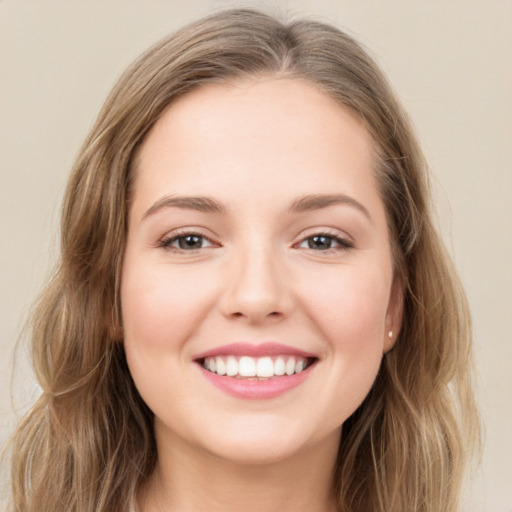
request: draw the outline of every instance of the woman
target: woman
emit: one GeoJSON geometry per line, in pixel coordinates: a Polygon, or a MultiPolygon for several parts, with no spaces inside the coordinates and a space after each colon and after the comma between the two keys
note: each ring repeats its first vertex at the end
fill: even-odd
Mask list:
{"type": "Polygon", "coordinates": [[[303,20],[285,25],[256,11],[234,10],[203,19],[156,45],[129,68],[109,97],[81,151],[69,183],[63,211],[60,267],[40,299],[33,326],[34,363],[43,394],[16,432],[13,444],[13,510],[23,511],[292,510],[360,512],[375,511],[456,511],[465,462],[476,440],[476,417],[470,382],[470,325],[464,294],[429,217],[427,169],[409,123],[379,69],[354,40],[332,27],[303,20]]]}

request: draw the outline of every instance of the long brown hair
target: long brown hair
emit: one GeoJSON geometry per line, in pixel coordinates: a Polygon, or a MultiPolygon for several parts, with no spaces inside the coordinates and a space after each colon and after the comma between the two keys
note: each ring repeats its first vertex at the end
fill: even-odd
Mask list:
{"type": "Polygon", "coordinates": [[[134,387],[119,338],[120,315],[119,290],[134,158],[139,145],[166,107],[182,95],[204,84],[262,75],[285,76],[310,81],[347,108],[363,122],[375,145],[375,173],[387,213],[396,271],[404,286],[404,322],[395,348],[385,356],[373,389],[358,410],[344,423],[335,481],[340,511],[363,512],[456,512],[465,462],[475,445],[478,429],[470,380],[471,354],[470,320],[464,293],[431,221],[427,167],[407,118],[378,67],[352,38],[330,25],[304,20],[284,23],[254,10],[229,10],[200,20],[157,44],[134,63],[115,85],[79,154],[67,188],[62,216],[61,258],[57,271],[39,299],[32,322],[32,351],[35,370],[42,389],[40,398],[19,426],[12,439],[12,508],[18,512],[123,512],[137,487],[152,473],[156,458],[152,415],[134,387]]]}

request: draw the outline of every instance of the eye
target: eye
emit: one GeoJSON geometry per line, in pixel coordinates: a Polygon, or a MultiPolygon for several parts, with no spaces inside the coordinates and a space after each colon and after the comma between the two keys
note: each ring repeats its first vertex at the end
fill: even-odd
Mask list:
{"type": "Polygon", "coordinates": [[[340,250],[348,250],[354,246],[348,241],[338,236],[330,234],[319,233],[308,237],[301,241],[298,247],[311,249],[317,251],[340,250]]]}
{"type": "Polygon", "coordinates": [[[164,248],[179,251],[189,251],[187,252],[196,251],[208,247],[214,246],[214,243],[206,237],[200,234],[194,233],[184,233],[182,234],[176,235],[162,240],[159,245],[164,248]]]}

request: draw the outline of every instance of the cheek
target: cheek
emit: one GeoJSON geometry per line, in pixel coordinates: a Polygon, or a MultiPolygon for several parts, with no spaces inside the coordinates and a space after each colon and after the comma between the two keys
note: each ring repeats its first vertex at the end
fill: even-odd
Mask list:
{"type": "Polygon", "coordinates": [[[374,270],[367,266],[363,268],[342,268],[334,270],[329,278],[322,281],[329,286],[318,286],[308,286],[309,290],[307,301],[310,317],[326,341],[327,360],[332,366],[330,384],[334,395],[340,390],[348,391],[353,400],[351,404],[346,403],[347,398],[343,398],[343,403],[349,406],[350,412],[357,407],[364,398],[371,387],[378,371],[383,353],[385,330],[385,323],[391,277],[383,279],[382,267],[374,270]]]}
{"type": "Polygon", "coordinates": [[[172,266],[163,264],[155,265],[127,254],[122,278],[121,299],[125,349],[128,365],[136,386],[143,399],[156,415],[171,418],[175,411],[175,400],[169,398],[183,395],[187,389],[193,389],[194,384],[183,371],[187,364],[187,357],[190,353],[189,342],[195,338],[196,331],[213,303],[213,284],[205,279],[204,273],[198,270],[190,272],[180,266],[172,266]]]}
{"type": "Polygon", "coordinates": [[[333,272],[328,279],[324,279],[325,286],[313,286],[308,286],[308,302],[313,315],[318,319],[318,323],[332,342],[347,345],[355,344],[360,346],[366,342],[375,342],[382,343],[389,295],[389,284],[387,279],[382,280],[382,272],[372,271],[366,268],[359,271],[355,268],[345,271],[333,272]]]}
{"type": "Polygon", "coordinates": [[[328,353],[325,362],[328,376],[324,384],[324,395],[331,398],[325,402],[325,416],[330,418],[331,426],[339,426],[359,407],[369,392],[375,380],[382,360],[385,320],[389,291],[387,285],[382,281],[382,273],[373,275],[367,271],[363,274],[355,273],[339,274],[328,281],[332,285],[325,289],[316,288],[316,293],[310,294],[309,303],[310,318],[314,319],[317,329],[321,331],[328,353]]]}
{"type": "Polygon", "coordinates": [[[212,283],[206,279],[203,271],[198,269],[192,270],[163,264],[159,265],[137,264],[137,261],[129,261],[124,265],[127,270],[123,273],[122,282],[121,299],[124,329],[126,342],[137,346],[146,351],[158,351],[181,346],[190,338],[194,330],[213,302],[214,289],[212,283]]]}

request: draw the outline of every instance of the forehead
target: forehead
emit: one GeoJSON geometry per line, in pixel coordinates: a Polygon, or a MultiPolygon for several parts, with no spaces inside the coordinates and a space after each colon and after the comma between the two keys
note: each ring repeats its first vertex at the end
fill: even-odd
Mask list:
{"type": "Polygon", "coordinates": [[[350,193],[358,195],[367,187],[374,194],[376,190],[373,174],[374,153],[371,139],[360,121],[345,107],[339,104],[316,86],[303,80],[290,79],[261,78],[226,84],[213,84],[202,86],[180,98],[165,111],[149,133],[142,145],[136,163],[135,196],[155,196],[160,193],[229,195],[232,191],[239,193],[240,184],[249,185],[251,194],[274,192],[276,200],[283,199],[283,194],[318,193],[350,193]]]}
{"type": "MultiPolygon", "coordinates": [[[[285,128],[283,134],[292,144],[295,138],[303,137],[312,138],[315,129],[332,130],[334,135],[349,136],[352,143],[356,143],[362,151],[370,149],[371,139],[360,121],[348,108],[336,101],[316,85],[302,79],[261,77],[223,83],[203,85],[182,96],[165,110],[146,137],[143,148],[151,145],[147,139],[155,140],[161,136],[178,135],[185,136],[191,133],[205,137],[204,141],[214,141],[218,138],[232,137],[237,138],[246,134],[251,136],[251,130],[285,128]]],[[[277,133],[268,131],[269,139],[277,133]]]]}

